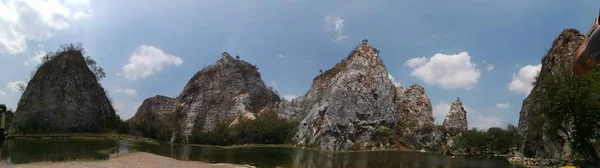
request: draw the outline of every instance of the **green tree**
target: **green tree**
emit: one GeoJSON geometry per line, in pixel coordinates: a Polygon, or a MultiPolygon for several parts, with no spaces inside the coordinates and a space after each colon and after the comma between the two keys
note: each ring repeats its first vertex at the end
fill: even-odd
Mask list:
{"type": "Polygon", "coordinates": [[[512,145],[513,141],[512,138],[507,131],[497,127],[492,127],[487,130],[487,137],[489,141],[488,142],[491,149],[493,151],[497,153],[503,153],[510,149],[512,145]]]}
{"type": "Polygon", "coordinates": [[[476,129],[478,128],[472,128],[472,129],[462,132],[462,134],[456,139],[456,143],[455,147],[465,152],[469,155],[484,155],[488,147],[488,145],[486,142],[488,139],[486,132],[478,130],[476,129]]]}
{"type": "Polygon", "coordinates": [[[566,139],[570,141],[571,147],[577,152],[581,154],[587,159],[598,160],[597,152],[592,143],[598,139],[600,128],[600,72],[597,68],[582,76],[574,76],[570,70],[565,68],[559,70],[552,75],[544,78],[541,84],[545,87],[544,96],[540,96],[534,99],[535,103],[540,105],[540,110],[548,128],[548,135],[556,135],[557,131],[567,132],[570,137],[566,139]]]}

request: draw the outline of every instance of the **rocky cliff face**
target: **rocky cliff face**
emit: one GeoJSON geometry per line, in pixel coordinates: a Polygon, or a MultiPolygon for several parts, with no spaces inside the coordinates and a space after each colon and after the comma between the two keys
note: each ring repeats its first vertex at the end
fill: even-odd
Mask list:
{"type": "Polygon", "coordinates": [[[410,86],[407,88],[403,88],[400,86],[396,86],[396,105],[398,116],[398,124],[396,130],[404,139],[409,141],[403,143],[415,149],[438,150],[436,148],[441,142],[443,138],[443,133],[434,126],[434,120],[432,112],[432,108],[430,100],[427,96],[423,87],[415,84],[410,86]]]}
{"type": "Polygon", "coordinates": [[[280,100],[279,96],[270,89],[266,87],[256,67],[247,62],[234,59],[228,53],[223,53],[221,59],[197,73],[190,79],[180,95],[176,98],[175,115],[179,125],[176,126],[181,134],[184,142],[189,142],[188,137],[195,131],[211,131],[220,123],[230,124],[236,117],[244,115],[248,113],[255,114],[272,107],[276,107],[280,100]]]}
{"type": "Polygon", "coordinates": [[[425,125],[432,125],[434,121],[430,99],[427,96],[423,87],[415,84],[408,87],[409,88],[396,87],[396,100],[398,115],[400,122],[404,123],[410,127],[417,128],[421,127],[425,125]]]}
{"type": "MultiPolygon", "coordinates": [[[[557,158],[570,158],[571,150],[567,141],[560,140],[568,137],[565,133],[557,130],[555,134],[548,134],[548,129],[546,124],[542,121],[536,121],[536,118],[540,118],[541,113],[539,109],[539,105],[530,101],[535,97],[544,97],[544,86],[539,82],[535,82],[533,89],[524,101],[521,109],[518,127],[525,139],[523,147],[523,152],[526,157],[557,158]],[[560,138],[551,138],[556,136],[560,138]]],[[[550,50],[542,59],[542,67],[535,81],[542,81],[545,77],[553,75],[560,69],[569,68],[572,63],[572,58],[583,38],[579,31],[572,29],[566,29],[555,39],[550,50]]]]}
{"type": "Polygon", "coordinates": [[[69,50],[58,54],[39,68],[29,83],[18,104],[14,118],[13,127],[17,132],[26,133],[56,133],[79,132],[102,132],[109,124],[117,119],[115,112],[103,89],[99,84],[95,75],[88,67],[81,52],[74,50],[69,50]]]}
{"type": "Polygon", "coordinates": [[[467,112],[459,98],[452,103],[450,110],[446,116],[443,122],[443,125],[444,129],[448,130],[451,136],[453,136],[460,132],[468,130],[467,116],[467,112]]]}
{"type": "Polygon", "coordinates": [[[159,96],[152,97],[145,100],[138,109],[136,113],[129,121],[130,124],[134,126],[137,130],[141,132],[143,136],[153,138],[164,140],[173,140],[175,133],[177,129],[173,123],[177,123],[174,113],[176,104],[176,100],[172,98],[164,96],[158,95],[159,96]]]}
{"type": "Polygon", "coordinates": [[[289,108],[297,112],[284,112],[285,115],[291,114],[303,118],[299,126],[299,130],[294,138],[300,146],[315,146],[329,150],[346,150],[359,148],[364,149],[374,137],[378,130],[393,129],[397,119],[395,100],[395,89],[392,81],[388,78],[386,69],[375,50],[366,43],[362,43],[345,59],[333,67],[315,78],[311,88],[305,96],[301,97],[294,107],[289,108]]]}

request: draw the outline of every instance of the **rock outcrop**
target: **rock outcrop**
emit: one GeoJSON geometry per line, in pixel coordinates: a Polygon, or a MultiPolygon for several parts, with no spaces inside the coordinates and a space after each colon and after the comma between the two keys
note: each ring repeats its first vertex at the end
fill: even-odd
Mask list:
{"type": "Polygon", "coordinates": [[[544,87],[541,82],[536,82],[544,80],[547,77],[552,75],[562,69],[569,68],[572,63],[572,58],[583,39],[583,37],[580,32],[574,29],[566,29],[555,39],[546,55],[542,59],[542,66],[533,88],[530,93],[524,101],[520,113],[519,123],[518,127],[522,135],[524,136],[523,153],[526,157],[544,158],[563,159],[567,159],[571,157],[571,150],[568,141],[563,141],[568,137],[565,133],[559,130],[553,131],[549,131],[548,125],[544,122],[536,122],[536,118],[543,118],[539,105],[532,102],[535,97],[544,97],[544,87]],[[557,139],[551,137],[561,137],[557,139]]]}
{"type": "Polygon", "coordinates": [[[12,125],[16,132],[25,133],[58,133],[81,132],[102,132],[112,123],[118,119],[112,106],[103,89],[98,82],[96,76],[89,68],[81,52],[70,48],[69,50],[58,53],[56,55],[39,67],[30,81],[18,104],[12,125]]]}
{"type": "Polygon", "coordinates": [[[296,105],[288,109],[296,112],[284,112],[283,115],[296,116],[290,118],[303,118],[294,139],[300,146],[315,146],[322,149],[333,150],[365,149],[374,137],[378,131],[393,130],[397,119],[395,100],[395,88],[393,82],[387,77],[388,73],[376,50],[366,43],[362,43],[346,58],[314,79],[311,88],[306,95],[291,102],[296,105]]]}
{"type": "Polygon", "coordinates": [[[440,129],[434,125],[434,121],[431,103],[422,86],[415,84],[403,89],[401,86],[396,86],[396,105],[398,116],[398,124],[396,130],[397,134],[403,137],[406,142],[402,142],[410,148],[418,149],[425,149],[429,151],[437,150],[443,139],[444,135],[440,129]]]}
{"type": "Polygon", "coordinates": [[[422,127],[426,125],[433,125],[434,121],[432,110],[432,106],[430,100],[427,96],[423,87],[419,85],[414,84],[405,89],[401,87],[396,87],[396,101],[399,120],[401,122],[406,126],[414,128],[418,128],[422,127]]]}
{"type": "MultiPolygon", "coordinates": [[[[188,82],[179,96],[173,100],[169,98],[164,97],[149,101],[148,106],[156,109],[146,109],[140,108],[137,113],[148,114],[166,114],[164,115],[157,115],[159,121],[168,121],[172,118],[172,127],[174,132],[170,132],[165,134],[175,135],[169,140],[185,143],[189,143],[191,135],[195,132],[204,132],[211,131],[220,124],[231,125],[238,117],[249,118],[254,118],[254,116],[262,112],[275,110],[280,100],[279,96],[271,89],[266,87],[256,67],[247,62],[233,58],[227,53],[222,53],[221,58],[216,63],[205,68],[195,74],[188,82]]],[[[143,120],[141,123],[156,121],[156,120],[143,120]]]]}
{"type": "Polygon", "coordinates": [[[174,113],[175,112],[176,100],[172,98],[160,95],[149,98],[143,101],[141,105],[138,109],[136,113],[128,122],[136,128],[136,130],[141,132],[144,137],[148,137],[157,139],[166,140],[172,141],[177,130],[177,129],[173,123],[177,123],[174,113]]]}
{"type": "Polygon", "coordinates": [[[446,116],[444,120],[442,125],[445,130],[449,131],[450,135],[453,136],[459,133],[460,132],[468,130],[467,116],[467,112],[459,98],[451,104],[450,110],[446,116]]]}

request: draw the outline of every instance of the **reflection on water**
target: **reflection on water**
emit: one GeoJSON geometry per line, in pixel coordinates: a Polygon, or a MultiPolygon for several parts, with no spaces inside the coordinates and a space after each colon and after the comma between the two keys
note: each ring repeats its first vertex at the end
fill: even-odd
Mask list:
{"type": "Polygon", "coordinates": [[[387,167],[402,168],[456,168],[460,167],[485,168],[517,168],[518,166],[509,164],[506,160],[498,159],[484,159],[460,157],[450,160],[447,156],[427,153],[386,151],[372,152],[352,152],[340,153],[289,148],[260,147],[252,148],[241,148],[226,150],[208,147],[166,144],[156,145],[123,140],[97,139],[66,139],[16,139],[7,141],[0,150],[2,161],[13,163],[23,163],[39,161],[55,161],[79,159],[108,159],[110,153],[125,153],[131,151],[142,151],[183,160],[190,160],[214,163],[226,163],[247,164],[259,167],[321,168],[326,167],[363,168],[370,167],[383,168],[387,167]]]}

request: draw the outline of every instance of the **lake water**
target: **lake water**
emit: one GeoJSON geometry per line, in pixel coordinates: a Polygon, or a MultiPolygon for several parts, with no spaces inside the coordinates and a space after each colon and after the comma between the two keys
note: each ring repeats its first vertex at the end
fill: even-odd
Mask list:
{"type": "Polygon", "coordinates": [[[326,167],[361,168],[371,167],[378,168],[469,168],[520,168],[520,166],[513,165],[503,159],[488,159],[461,157],[450,159],[446,156],[437,154],[414,152],[382,151],[374,152],[345,152],[341,153],[290,148],[268,147],[225,149],[184,145],[174,145],[166,144],[156,145],[125,140],[56,138],[58,139],[13,139],[6,141],[1,150],[1,157],[3,162],[16,163],[23,163],[39,161],[54,161],[78,159],[108,159],[110,153],[125,153],[131,151],[141,151],[174,158],[181,160],[190,160],[214,163],[225,163],[246,164],[261,167],[328,168],[326,167]]]}

